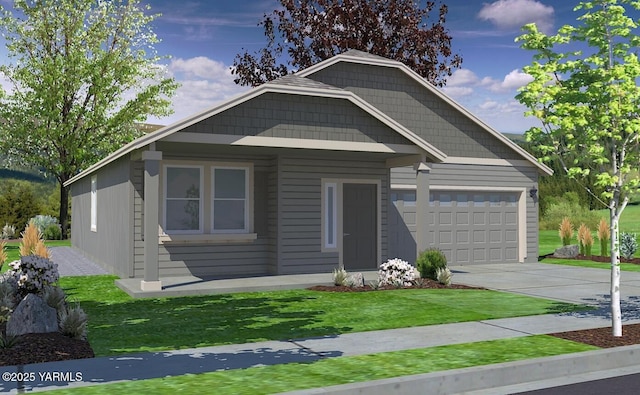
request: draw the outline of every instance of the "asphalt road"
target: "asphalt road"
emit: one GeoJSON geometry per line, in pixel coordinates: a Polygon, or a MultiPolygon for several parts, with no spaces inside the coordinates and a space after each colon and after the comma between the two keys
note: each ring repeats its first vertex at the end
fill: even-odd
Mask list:
{"type": "Polygon", "coordinates": [[[640,374],[631,374],[615,377],[572,384],[527,392],[520,392],[516,395],[610,395],[635,395],[640,393],[640,374]]]}

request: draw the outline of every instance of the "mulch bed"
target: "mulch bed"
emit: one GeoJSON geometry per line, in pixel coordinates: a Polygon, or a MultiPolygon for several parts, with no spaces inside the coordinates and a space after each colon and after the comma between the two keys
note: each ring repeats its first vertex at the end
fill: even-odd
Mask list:
{"type": "Polygon", "coordinates": [[[594,329],[573,331],[569,332],[564,332],[549,334],[552,336],[564,339],[587,344],[602,348],[607,348],[640,344],[640,324],[627,324],[622,327],[623,337],[612,337],[612,328],[608,327],[594,329]]]}
{"type": "MultiPolygon", "coordinates": [[[[50,332],[52,333],[26,334],[17,338],[17,342],[12,346],[8,348],[0,348],[0,366],[21,365],[26,364],[77,359],[92,358],[95,356],[90,344],[86,341],[71,338],[58,332],[50,332]]],[[[5,326],[3,323],[0,329],[3,334],[5,333],[5,326]]]]}
{"type": "Polygon", "coordinates": [[[319,285],[307,288],[310,290],[316,291],[339,292],[363,292],[385,290],[408,289],[418,289],[422,288],[437,289],[485,289],[487,288],[476,287],[459,284],[452,284],[447,286],[431,279],[421,279],[422,283],[419,285],[400,287],[388,286],[381,287],[376,290],[369,285],[365,285],[361,287],[338,286],[334,285],[329,286],[325,285],[319,285]]]}

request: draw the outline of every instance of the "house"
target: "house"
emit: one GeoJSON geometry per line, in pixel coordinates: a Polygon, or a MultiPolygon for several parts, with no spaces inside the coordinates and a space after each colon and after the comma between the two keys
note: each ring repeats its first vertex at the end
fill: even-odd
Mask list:
{"type": "Polygon", "coordinates": [[[140,278],[142,290],[160,290],[163,276],[217,277],[280,274],[327,273],[342,264],[347,270],[375,270],[385,259],[397,257],[413,262],[417,252],[433,246],[444,251],[451,266],[490,263],[537,262],[538,212],[535,193],[539,175],[552,174],[550,169],[439,91],[402,63],[358,51],[348,51],[297,73],[264,84],[219,105],[137,139],[69,180],[72,198],[72,245],[123,278],[140,278]]]}

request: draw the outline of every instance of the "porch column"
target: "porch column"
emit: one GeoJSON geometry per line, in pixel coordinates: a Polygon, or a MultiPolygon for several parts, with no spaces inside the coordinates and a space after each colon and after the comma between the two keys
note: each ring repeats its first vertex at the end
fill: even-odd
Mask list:
{"type": "Polygon", "coordinates": [[[144,221],[143,225],[144,231],[144,278],[141,282],[141,290],[146,291],[161,291],[162,285],[159,276],[159,264],[158,262],[159,250],[158,244],[159,240],[159,173],[160,162],[162,158],[162,152],[158,151],[146,151],[141,155],[145,165],[144,184],[144,221]]]}
{"type": "Polygon", "coordinates": [[[423,251],[429,247],[428,232],[428,214],[430,209],[429,204],[429,190],[430,168],[423,162],[419,162],[414,165],[414,169],[416,170],[416,258],[423,251]]]}

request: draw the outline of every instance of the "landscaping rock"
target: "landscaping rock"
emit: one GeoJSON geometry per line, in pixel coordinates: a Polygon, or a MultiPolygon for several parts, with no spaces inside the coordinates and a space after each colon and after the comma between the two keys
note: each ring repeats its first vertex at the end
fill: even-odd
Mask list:
{"type": "Polygon", "coordinates": [[[569,246],[564,246],[559,248],[554,251],[553,257],[558,258],[575,258],[577,257],[579,253],[579,249],[578,245],[567,245],[569,246]]]}
{"type": "Polygon", "coordinates": [[[55,309],[47,305],[43,299],[34,294],[28,294],[19,303],[11,315],[7,323],[6,330],[8,336],[18,336],[29,333],[41,333],[54,332],[58,331],[57,313],[55,309]]]}

